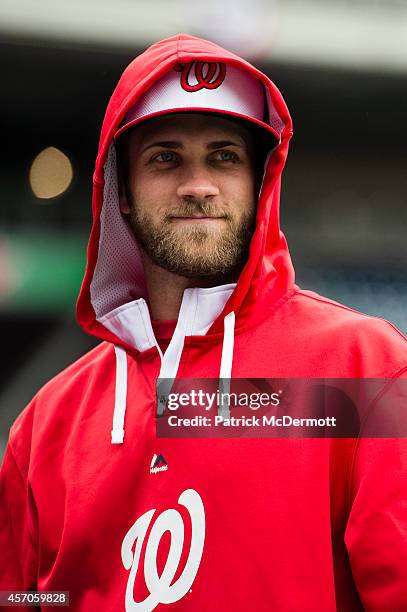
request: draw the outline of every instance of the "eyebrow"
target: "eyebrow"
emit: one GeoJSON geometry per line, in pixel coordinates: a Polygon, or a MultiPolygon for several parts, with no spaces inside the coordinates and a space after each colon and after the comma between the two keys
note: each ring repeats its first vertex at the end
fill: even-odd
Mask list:
{"type": "MultiPolygon", "coordinates": [[[[143,148],[142,151],[143,153],[147,150],[154,147],[159,147],[173,149],[183,149],[184,145],[178,141],[158,141],[150,144],[143,148]]],[[[238,142],[231,140],[220,140],[218,141],[213,141],[207,144],[207,149],[212,150],[223,148],[229,146],[235,146],[243,148],[245,146],[244,142],[238,142]]]]}
{"type": "Polygon", "coordinates": [[[229,146],[233,146],[244,147],[244,142],[238,142],[230,140],[219,140],[221,141],[216,141],[212,142],[207,145],[207,148],[211,150],[225,147],[229,146]]]}

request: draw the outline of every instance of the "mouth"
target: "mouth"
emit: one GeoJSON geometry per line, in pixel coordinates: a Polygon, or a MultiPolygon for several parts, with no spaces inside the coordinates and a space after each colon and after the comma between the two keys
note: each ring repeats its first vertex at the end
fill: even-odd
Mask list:
{"type": "Polygon", "coordinates": [[[171,217],[172,220],[181,221],[215,221],[220,220],[226,218],[223,216],[209,216],[199,215],[195,215],[193,216],[175,216],[171,217]]]}

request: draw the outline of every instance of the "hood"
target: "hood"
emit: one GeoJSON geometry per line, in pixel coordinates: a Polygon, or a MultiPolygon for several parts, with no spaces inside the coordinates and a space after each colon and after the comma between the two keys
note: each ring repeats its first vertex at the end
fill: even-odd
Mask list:
{"type": "MultiPolygon", "coordinates": [[[[269,123],[280,136],[279,145],[272,151],[267,161],[257,208],[256,228],[251,241],[248,261],[241,273],[236,286],[224,285],[228,297],[220,314],[214,310],[214,318],[204,327],[207,335],[222,333],[224,317],[233,312],[236,318],[235,333],[269,315],[274,305],[294,289],[294,273],[286,241],[279,224],[279,210],[281,175],[285,162],[292,130],[292,122],[286,105],[279,91],[269,78],[246,61],[213,43],[196,37],[180,34],[154,44],[135,59],[125,70],[108,104],[102,128],[93,181],[93,224],[88,246],[86,270],[77,305],[78,322],[86,332],[123,348],[134,351],[134,346],[128,333],[119,331],[106,323],[111,315],[129,304],[147,296],[140,255],[136,241],[120,212],[119,205],[115,150],[113,138],[129,109],[155,82],[175,65],[193,61],[221,62],[247,71],[263,83],[267,95],[269,123]]],[[[210,297],[210,291],[206,290],[205,296],[210,297]]]]}

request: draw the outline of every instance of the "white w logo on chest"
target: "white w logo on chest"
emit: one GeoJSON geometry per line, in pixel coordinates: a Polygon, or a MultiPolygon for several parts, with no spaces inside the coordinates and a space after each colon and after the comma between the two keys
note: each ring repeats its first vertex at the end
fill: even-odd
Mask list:
{"type": "Polygon", "coordinates": [[[169,604],[179,600],[188,592],[196,576],[202,555],[205,536],[205,513],[201,497],[194,489],[188,489],[183,492],[178,499],[178,503],[184,506],[190,514],[192,529],[190,551],[183,571],[177,580],[171,584],[178,567],[184,544],[184,524],[180,512],[174,509],[165,510],[157,517],[149,535],[146,545],[144,561],[144,575],[146,585],[150,593],[144,601],[136,602],[133,595],[134,585],[139,566],[142,547],[149,526],[156,510],[150,510],[140,516],[127,533],[122,544],[121,554],[124,567],[130,571],[126,591],[126,611],[148,612],[153,610],[159,603],[169,604]],[[157,553],[160,540],[166,531],[170,532],[171,542],[165,566],[159,577],[157,568],[157,553]]]}

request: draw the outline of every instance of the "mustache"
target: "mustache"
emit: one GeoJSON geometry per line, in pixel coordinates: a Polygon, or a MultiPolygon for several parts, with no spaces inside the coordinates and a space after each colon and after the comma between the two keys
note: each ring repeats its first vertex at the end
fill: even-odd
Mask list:
{"type": "Polygon", "coordinates": [[[198,214],[203,216],[212,217],[222,217],[226,219],[231,219],[230,214],[229,214],[211,202],[189,199],[180,203],[178,207],[165,214],[165,219],[169,219],[173,217],[190,217],[198,214]]]}

